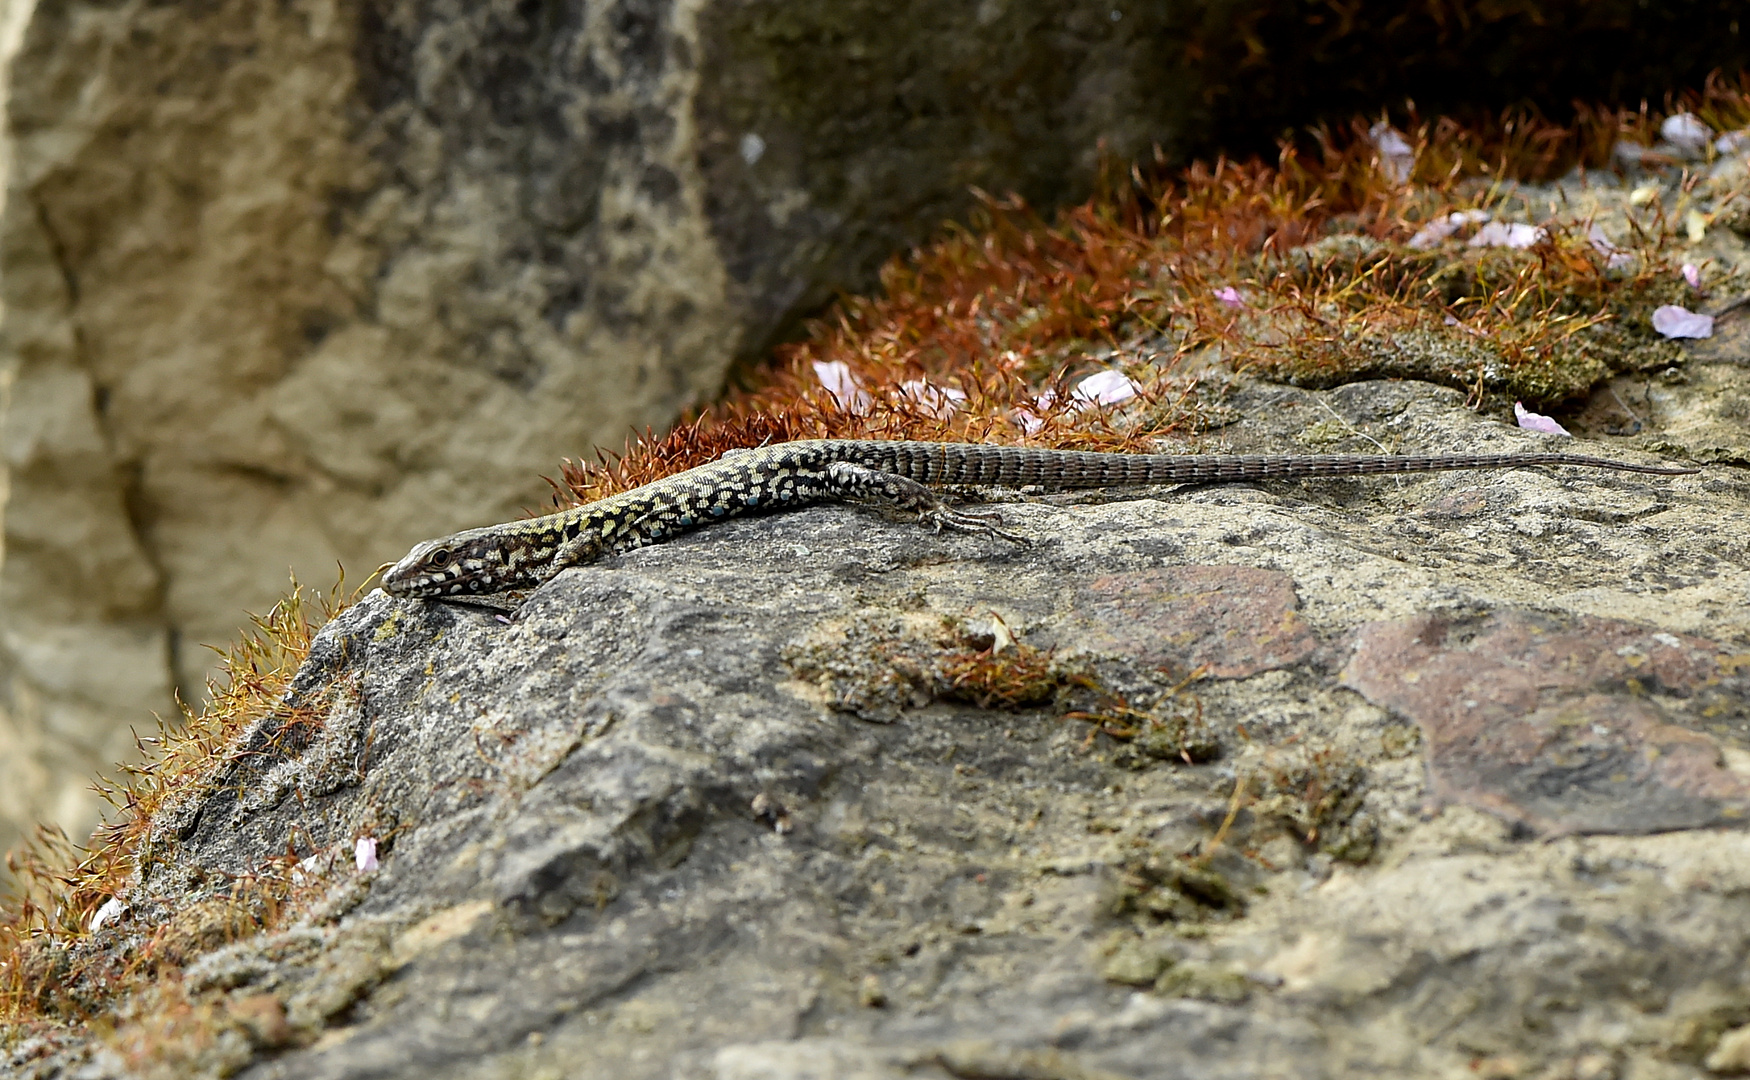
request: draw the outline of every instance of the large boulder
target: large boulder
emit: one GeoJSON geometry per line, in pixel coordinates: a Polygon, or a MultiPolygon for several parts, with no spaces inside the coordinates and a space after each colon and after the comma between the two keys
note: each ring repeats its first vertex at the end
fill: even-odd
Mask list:
{"type": "MultiPolygon", "coordinates": [[[[933,533],[844,506],[740,520],[560,575],[512,615],[374,593],[323,630],[286,699],[156,818],[139,873],[103,905],[103,926],[47,971],[180,970],[90,1029],[21,1043],[0,1075],[325,1077],[696,1076],[720,1080],[939,1077],[1699,1077],[1704,1063],[1742,1071],[1749,1042],[1750,681],[1738,470],[1718,464],[1680,478],[1552,468],[1060,496],[997,508],[1032,544],[933,533]],[[238,909],[296,858],[294,897],[264,934],[238,909]]],[[[1413,383],[1367,383],[1328,393],[1241,387],[1231,400],[1247,419],[1221,435],[1240,449],[1285,445],[1292,430],[1348,425],[1346,451],[1391,438],[1411,452],[1540,450],[1559,441],[1475,418],[1455,392],[1413,383]]],[[[1743,367],[1709,365],[1720,394],[1743,401],[1743,367]]]]}
{"type": "MultiPolygon", "coordinates": [[[[1576,56],[1622,74],[1666,53],[1656,35],[1634,50],[1638,4],[1538,5],[1437,26],[1416,20],[1331,20],[1251,6],[988,1],[974,5],[636,0],[591,4],[216,0],[195,6],[22,0],[7,7],[9,137],[0,248],[7,499],[0,586],[0,822],[53,816],[78,834],[96,814],[86,777],[130,748],[128,729],[200,692],[212,643],[281,594],[288,571],[325,583],[339,561],[357,576],[426,534],[513,514],[544,497],[538,473],[710,396],[735,358],[753,355],[836,289],[869,285],[875,265],[968,205],[972,185],[1049,204],[1087,191],[1099,142],[1118,159],[1208,142],[1226,117],[1257,117],[1265,137],[1320,110],[1463,86],[1466,94],[1647,92],[1640,83],[1561,82],[1576,56]]],[[[1678,19],[1690,80],[1731,53],[1736,39],[1678,19]]],[[[1256,146],[1258,127],[1220,135],[1256,146]]]]}
{"type": "Polygon", "coordinates": [[[30,9],[10,78],[11,153],[0,247],[7,499],[0,607],[6,697],[0,715],[0,821],[55,817],[77,832],[95,820],[89,774],[130,752],[130,729],[200,693],[214,643],[285,591],[288,568],[307,581],[332,581],[337,561],[359,576],[426,534],[509,516],[544,500],[541,472],[646,425],[662,425],[718,389],[727,368],[839,288],[866,284],[873,266],[967,204],[969,184],[1051,201],[1086,188],[1098,142],[1129,155],[1176,133],[1191,99],[1169,86],[1159,17],[1113,18],[1109,4],[988,4],[950,14],[926,4],[899,15],[880,5],[610,3],[597,5],[354,3],[115,5],[55,0],[30,9]]]}

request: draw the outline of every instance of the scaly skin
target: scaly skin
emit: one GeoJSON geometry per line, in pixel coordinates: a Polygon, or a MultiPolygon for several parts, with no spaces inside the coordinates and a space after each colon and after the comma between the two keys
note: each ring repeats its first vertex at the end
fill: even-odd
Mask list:
{"type": "Polygon", "coordinates": [[[647,545],[752,510],[793,508],[829,501],[878,502],[917,514],[924,525],[1023,540],[1000,529],[1000,517],[953,510],[925,486],[955,484],[1071,489],[1174,483],[1201,483],[1563,465],[1660,475],[1683,475],[1699,471],[1686,467],[1639,465],[1586,456],[1551,453],[1417,456],[1355,455],[1156,455],[1079,452],[970,444],[809,439],[730,452],[718,460],[593,503],[541,517],[467,530],[419,544],[382,576],[385,591],[404,597],[464,597],[537,587],[563,569],[647,545]]]}

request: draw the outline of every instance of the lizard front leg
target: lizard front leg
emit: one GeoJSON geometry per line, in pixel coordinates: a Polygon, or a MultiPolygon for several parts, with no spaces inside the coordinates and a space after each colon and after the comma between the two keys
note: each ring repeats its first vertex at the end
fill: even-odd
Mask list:
{"type": "Polygon", "coordinates": [[[955,531],[984,534],[1023,544],[1030,543],[1025,536],[1001,529],[1002,518],[996,513],[972,513],[951,508],[925,485],[905,477],[848,462],[835,462],[826,469],[824,480],[825,489],[831,496],[842,500],[878,503],[916,514],[920,523],[940,531],[945,528],[955,531]]]}

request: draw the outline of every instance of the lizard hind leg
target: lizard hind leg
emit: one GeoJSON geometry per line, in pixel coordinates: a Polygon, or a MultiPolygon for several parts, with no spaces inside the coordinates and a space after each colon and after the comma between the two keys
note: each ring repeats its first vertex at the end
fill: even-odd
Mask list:
{"type": "Polygon", "coordinates": [[[832,497],[842,500],[875,503],[916,514],[920,524],[931,526],[938,532],[945,528],[953,531],[983,534],[1022,544],[1030,542],[1026,537],[1003,529],[1000,515],[993,513],[974,513],[955,509],[947,505],[930,489],[921,483],[899,475],[847,462],[836,462],[829,466],[825,475],[825,488],[832,497]]]}

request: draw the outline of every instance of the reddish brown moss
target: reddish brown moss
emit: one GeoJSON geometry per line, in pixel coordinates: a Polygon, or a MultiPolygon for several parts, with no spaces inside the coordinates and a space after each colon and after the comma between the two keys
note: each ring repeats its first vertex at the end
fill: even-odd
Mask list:
{"type": "MultiPolygon", "coordinates": [[[[1618,140],[1652,144],[1660,117],[1642,110],[1584,109],[1569,127],[1518,111],[1470,128],[1445,119],[1398,118],[1417,154],[1410,184],[1387,177],[1362,119],[1343,131],[1317,130],[1305,146],[1285,146],[1275,162],[1222,160],[1171,173],[1162,162],[1106,171],[1097,196],[1047,222],[1017,199],[984,198],[970,222],[885,267],[876,296],[843,298],[746,386],[662,436],[649,433],[598,463],[566,463],[554,491],[559,506],[589,501],[713,459],[726,448],[803,437],[947,439],[1128,451],[1147,450],[1157,436],[1198,428],[1196,384],[1176,371],[1183,356],[1213,349],[1234,365],[1316,385],[1381,375],[1424,378],[1468,389],[1475,404],[1551,404],[1578,395],[1617,370],[1671,362],[1670,347],[1645,326],[1648,311],[1679,293],[1661,219],[1635,240],[1632,271],[1611,270],[1582,228],[1559,228],[1535,249],[1409,249],[1403,243],[1439,213],[1498,202],[1508,179],[1547,180],[1577,168],[1606,169],[1618,140]],[[1142,382],[1142,402],[1120,410],[1074,408],[1063,388],[1088,371],[1115,365],[1142,382]],[[844,364],[867,399],[854,407],[825,392],[815,364],[844,364]],[[920,381],[962,392],[961,407],[944,412],[916,395],[920,381]],[[1241,290],[1246,306],[1236,308],[1216,295],[1226,286],[1241,290]]],[[[1750,124],[1750,83],[1716,81],[1667,105],[1695,113],[1721,131],[1750,124]]]]}
{"type": "MultiPolygon", "coordinates": [[[[163,839],[151,836],[152,818],[174,800],[193,798],[226,765],[226,752],[242,732],[276,710],[293,674],[305,658],[317,629],[357,598],[338,587],[313,598],[294,585],[294,590],[221,655],[219,675],[208,682],[208,703],[199,713],[186,709],[180,723],[160,722],[157,736],[140,740],[143,763],[121,766],[119,781],[97,787],[117,808],[110,822],[98,830],[87,849],[79,849],[58,832],[42,830],[36,845],[8,857],[18,891],[0,907],[0,1028],[19,1034],[44,1026],[82,1022],[110,1008],[122,996],[171,977],[186,959],[211,947],[255,934],[280,922],[292,893],[289,855],[265,860],[256,873],[228,882],[228,890],[191,909],[169,913],[160,925],[90,932],[93,917],[107,901],[122,894],[142,867],[164,857],[163,839]]],[[[281,727],[296,730],[315,721],[304,715],[281,727]]]]}

